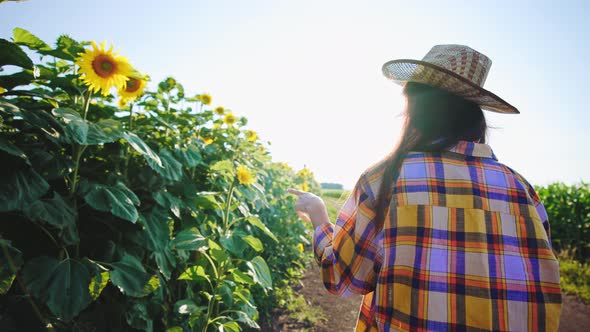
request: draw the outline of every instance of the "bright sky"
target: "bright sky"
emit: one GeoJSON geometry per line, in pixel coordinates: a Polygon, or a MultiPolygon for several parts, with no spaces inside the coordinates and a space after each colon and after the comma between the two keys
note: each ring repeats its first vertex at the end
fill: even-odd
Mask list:
{"type": "Polygon", "coordinates": [[[590,180],[590,114],[586,100],[589,73],[590,45],[588,41],[590,1],[421,1],[267,0],[131,1],[29,0],[24,3],[0,3],[0,38],[10,38],[13,27],[23,27],[51,44],[61,34],[66,33],[78,40],[108,40],[139,69],[150,75],[154,83],[172,75],[185,86],[188,94],[207,92],[212,95],[214,106],[221,105],[249,119],[249,127],[257,131],[262,138],[273,143],[270,147],[274,161],[283,161],[298,169],[307,165],[321,182],[340,182],[350,189],[364,169],[380,159],[394,147],[400,133],[402,108],[401,89],[381,75],[382,63],[397,58],[422,58],[433,45],[447,43],[466,44],[490,57],[493,62],[485,87],[520,109],[521,115],[502,115],[486,112],[488,123],[495,128],[490,131],[490,144],[501,161],[520,172],[534,184],[546,184],[553,181],[577,182],[590,180]]]}

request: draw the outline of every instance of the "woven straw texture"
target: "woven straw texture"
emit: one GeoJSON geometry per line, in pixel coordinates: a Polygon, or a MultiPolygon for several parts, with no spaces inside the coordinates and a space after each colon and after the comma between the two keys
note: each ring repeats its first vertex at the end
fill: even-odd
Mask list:
{"type": "Polygon", "coordinates": [[[408,82],[415,82],[437,87],[455,94],[480,105],[483,109],[500,113],[520,113],[516,108],[491,92],[484,89],[483,85],[491,66],[491,60],[484,55],[466,46],[458,45],[436,45],[421,61],[407,59],[395,60],[385,63],[383,67],[384,75],[398,84],[404,85],[408,82]]]}

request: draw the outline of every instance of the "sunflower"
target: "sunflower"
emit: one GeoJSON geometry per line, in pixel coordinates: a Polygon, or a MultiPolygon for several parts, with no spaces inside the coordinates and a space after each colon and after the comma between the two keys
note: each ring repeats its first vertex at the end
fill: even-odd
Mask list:
{"type": "Polygon", "coordinates": [[[118,107],[121,109],[126,108],[128,104],[128,100],[124,98],[120,98],[118,101],[118,107]]]}
{"type": "Polygon", "coordinates": [[[308,183],[304,182],[304,183],[297,185],[296,188],[302,191],[306,191],[306,192],[310,191],[310,187],[309,187],[308,183]]]}
{"type": "Polygon", "coordinates": [[[212,100],[212,97],[208,94],[201,94],[203,95],[199,95],[199,99],[202,104],[205,105],[210,105],[212,100]]]}
{"type": "Polygon", "coordinates": [[[166,83],[170,86],[172,87],[176,85],[177,83],[175,79],[171,77],[170,77],[166,79],[166,83]]]}
{"type": "Polygon", "coordinates": [[[212,138],[206,137],[202,137],[200,139],[205,143],[203,144],[208,145],[212,143],[213,143],[214,139],[212,138]]]}
{"type": "Polygon", "coordinates": [[[129,76],[124,87],[118,90],[120,96],[127,101],[130,101],[134,100],[142,95],[146,86],[146,80],[135,76],[129,76]]]}
{"type": "Polygon", "coordinates": [[[313,176],[313,174],[311,170],[309,168],[305,167],[297,173],[297,176],[301,178],[305,178],[308,177],[313,176]]]}
{"type": "Polygon", "coordinates": [[[225,109],[223,107],[219,106],[214,109],[214,112],[219,115],[224,115],[225,113],[225,109]]]}
{"type": "Polygon", "coordinates": [[[114,86],[118,89],[125,88],[125,83],[133,70],[131,66],[126,58],[118,55],[113,49],[112,45],[107,51],[105,48],[105,42],[101,43],[100,47],[92,40],[92,49],[86,49],[84,53],[80,53],[76,63],[80,68],[81,77],[84,83],[95,93],[101,90],[102,96],[107,96],[110,89],[114,86]]]}
{"type": "Polygon", "coordinates": [[[245,166],[241,165],[237,167],[237,178],[240,184],[249,185],[255,182],[255,177],[252,172],[248,170],[245,166]]]}
{"type": "Polygon", "coordinates": [[[297,248],[298,251],[303,252],[304,252],[304,247],[302,243],[298,243],[297,248]]]}
{"type": "Polygon", "coordinates": [[[252,130],[249,130],[245,131],[245,136],[247,140],[251,142],[255,142],[256,141],[258,137],[257,133],[252,130]]]}
{"type": "Polygon", "coordinates": [[[223,120],[223,122],[229,126],[233,125],[237,120],[236,116],[231,113],[231,112],[226,114],[223,120]]]}

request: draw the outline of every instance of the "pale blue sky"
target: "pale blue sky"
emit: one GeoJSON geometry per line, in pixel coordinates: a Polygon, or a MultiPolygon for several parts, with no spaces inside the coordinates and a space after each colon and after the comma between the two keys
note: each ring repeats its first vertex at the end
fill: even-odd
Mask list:
{"type": "Polygon", "coordinates": [[[224,106],[249,119],[249,127],[257,131],[263,139],[273,142],[270,147],[275,161],[284,161],[296,168],[310,166],[320,181],[339,182],[350,188],[361,172],[392,149],[399,135],[402,108],[401,89],[384,78],[381,73],[382,63],[397,58],[420,58],[435,44],[451,43],[466,44],[490,57],[494,62],[485,86],[520,109],[521,115],[502,115],[486,112],[489,124],[495,128],[490,131],[490,143],[500,160],[520,172],[534,184],[544,184],[558,180],[571,183],[590,179],[590,127],[590,114],[586,102],[590,46],[588,40],[590,5],[585,1],[347,1],[340,0],[244,1],[111,1],[58,1],[30,0],[23,3],[0,3],[0,38],[10,38],[14,27],[24,27],[48,42],[53,42],[59,34],[67,33],[79,40],[108,40],[139,69],[150,75],[155,83],[169,75],[178,79],[190,94],[208,92],[213,96],[213,104],[224,106]]]}

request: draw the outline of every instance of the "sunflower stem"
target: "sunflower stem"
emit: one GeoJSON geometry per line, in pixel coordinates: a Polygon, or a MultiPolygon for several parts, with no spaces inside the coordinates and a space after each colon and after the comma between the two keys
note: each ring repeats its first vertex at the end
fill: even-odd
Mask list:
{"type": "Polygon", "coordinates": [[[89,107],[92,96],[92,90],[90,89],[88,89],[88,93],[85,99],[85,102],[83,115],[83,119],[86,120],[89,107]]]}
{"type": "Polygon", "coordinates": [[[130,107],[129,124],[129,131],[133,130],[132,129],[133,112],[133,103],[130,103],[130,107]]]}
{"type": "Polygon", "coordinates": [[[76,189],[78,182],[78,173],[80,164],[80,160],[83,153],[87,147],[87,145],[76,145],[78,144],[74,145],[75,153],[75,165],[73,177],[72,181],[72,186],[70,189],[70,194],[73,196],[77,188],[76,189]]]}
{"type": "MultiPolygon", "coordinates": [[[[130,149],[128,144],[124,154],[124,156],[125,160],[123,172],[124,172],[124,177],[129,183],[128,178],[128,170],[130,155],[130,149]]],[[[128,130],[131,131],[133,122],[132,123],[133,115],[133,103],[130,103],[130,113],[129,117],[128,130]]]]}
{"type": "Polygon", "coordinates": [[[224,215],[223,225],[224,225],[223,233],[224,235],[227,233],[228,229],[229,215],[231,206],[231,202],[233,197],[233,195],[235,188],[235,178],[231,183],[230,187],[226,201],[226,207],[224,215]]]}

